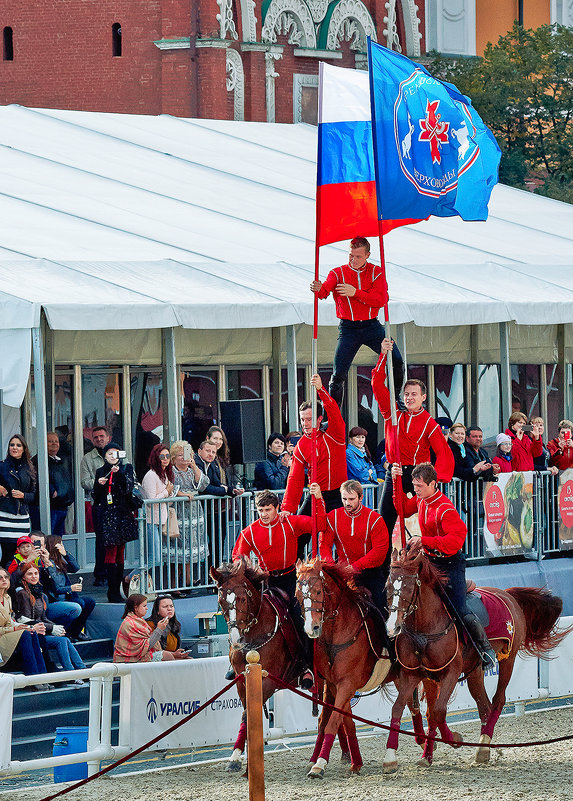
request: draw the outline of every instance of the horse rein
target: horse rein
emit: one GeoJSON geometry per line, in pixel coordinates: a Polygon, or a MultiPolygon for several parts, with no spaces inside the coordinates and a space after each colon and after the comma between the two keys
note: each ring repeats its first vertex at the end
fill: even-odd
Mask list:
{"type": "MultiPolygon", "coordinates": [[[[263,591],[261,588],[259,606],[256,614],[252,613],[243,629],[239,629],[237,618],[237,593],[235,592],[225,594],[224,601],[227,608],[227,625],[234,623],[243,640],[252,628],[258,624],[263,601],[263,591]],[[227,600],[229,595],[233,595],[232,601],[227,600]],[[234,615],[231,621],[231,611],[234,615]]],[[[275,614],[275,625],[273,630],[262,642],[250,643],[245,642],[235,644],[230,642],[231,647],[238,651],[242,651],[261,648],[269,643],[274,637],[278,631],[280,620],[280,616],[275,606],[269,598],[267,598],[275,614]]],[[[253,594],[246,582],[242,582],[247,598],[252,598],[253,594]]],[[[219,590],[219,603],[223,609],[223,595],[222,590],[219,590]]]]}

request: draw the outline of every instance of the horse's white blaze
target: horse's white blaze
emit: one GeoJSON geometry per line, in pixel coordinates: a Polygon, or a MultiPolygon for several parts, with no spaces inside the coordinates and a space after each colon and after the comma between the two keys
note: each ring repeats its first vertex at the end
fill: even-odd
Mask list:
{"type": "Polygon", "coordinates": [[[241,637],[240,633],[237,627],[233,625],[230,629],[229,637],[232,644],[235,645],[238,643],[241,637]]]}
{"type": "Polygon", "coordinates": [[[231,624],[236,622],[236,609],[234,604],[236,597],[235,592],[231,592],[226,594],[226,601],[229,607],[229,612],[228,610],[229,618],[229,623],[231,624]]]}
{"type": "Polygon", "coordinates": [[[305,612],[304,618],[305,622],[304,629],[307,636],[312,637],[317,636],[313,632],[312,615],[312,611],[308,608],[305,612]]]}
{"type": "Polygon", "coordinates": [[[394,631],[396,626],[398,613],[397,609],[399,600],[402,583],[402,578],[398,577],[392,584],[393,592],[391,605],[392,609],[387,621],[387,631],[390,636],[394,631]]]}

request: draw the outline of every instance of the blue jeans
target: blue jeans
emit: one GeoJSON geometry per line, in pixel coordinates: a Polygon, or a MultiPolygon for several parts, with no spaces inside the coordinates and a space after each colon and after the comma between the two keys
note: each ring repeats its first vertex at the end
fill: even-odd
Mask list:
{"type": "Polygon", "coordinates": [[[46,617],[53,622],[63,626],[67,631],[70,626],[80,615],[82,611],[82,607],[79,602],[65,601],[58,601],[48,604],[46,612],[46,617]]]}
{"type": "Polygon", "coordinates": [[[152,523],[146,523],[147,539],[147,567],[154,567],[161,564],[162,543],[161,542],[160,524],[152,523]]]}
{"type": "MultiPolygon", "coordinates": [[[[385,335],[385,329],[377,318],[372,320],[360,321],[341,320],[339,324],[338,340],[333,363],[333,373],[329,383],[329,393],[340,406],[342,400],[344,385],[347,378],[349,369],[359,349],[363,344],[379,355],[381,351],[381,343],[385,335]]],[[[397,397],[402,387],[404,369],[402,357],[395,343],[393,350],[393,374],[397,397]]]]}
{"type": "Polygon", "coordinates": [[[38,636],[35,632],[23,631],[21,635],[14,653],[20,655],[22,664],[22,669],[25,675],[33,675],[47,672],[46,667],[42,653],[40,641],[38,636]]]}
{"type": "Polygon", "coordinates": [[[47,646],[55,650],[64,670],[71,670],[85,668],[85,666],[75,647],[67,637],[63,636],[46,635],[45,637],[47,646]]]}
{"type": "Polygon", "coordinates": [[[430,555],[430,561],[440,570],[447,575],[447,584],[445,587],[445,592],[450,602],[462,620],[469,612],[466,604],[467,600],[467,588],[465,574],[465,568],[466,558],[464,552],[460,551],[451,557],[440,558],[430,555]]]}
{"type": "Polygon", "coordinates": [[[65,535],[65,522],[67,514],[67,510],[55,509],[51,509],[50,515],[51,521],[51,527],[52,535],[63,536],[65,535]]]}

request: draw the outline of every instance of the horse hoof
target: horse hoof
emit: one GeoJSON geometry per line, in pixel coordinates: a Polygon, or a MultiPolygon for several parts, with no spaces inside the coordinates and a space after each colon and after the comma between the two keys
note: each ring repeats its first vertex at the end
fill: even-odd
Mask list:
{"type": "Polygon", "coordinates": [[[383,766],[383,774],[393,774],[397,772],[398,770],[398,762],[396,761],[391,761],[393,762],[384,763],[383,766]]]}
{"type": "Polygon", "coordinates": [[[341,763],[346,764],[350,764],[351,762],[351,758],[350,753],[346,752],[342,752],[341,757],[341,763]]]}
{"type": "Polygon", "coordinates": [[[421,735],[417,735],[414,739],[416,744],[423,748],[425,746],[426,740],[425,736],[421,735]]]}
{"type": "Polygon", "coordinates": [[[418,766],[427,768],[431,767],[432,762],[427,757],[423,757],[418,760],[417,764],[418,766]]]}
{"type": "Polygon", "coordinates": [[[313,779],[323,779],[325,773],[324,769],[314,765],[310,770],[307,775],[308,778],[313,779]]]}
{"type": "Polygon", "coordinates": [[[484,764],[490,761],[490,749],[485,747],[479,747],[476,753],[475,762],[477,764],[484,764]]]}
{"type": "Polygon", "coordinates": [[[347,775],[350,776],[359,776],[362,765],[353,765],[351,764],[349,768],[347,770],[347,775]]]}
{"type": "Polygon", "coordinates": [[[452,732],[453,738],[452,747],[455,748],[460,748],[463,743],[463,736],[458,732],[453,731],[455,732],[452,732]]]}
{"type": "Polygon", "coordinates": [[[226,772],[235,773],[241,771],[242,767],[242,763],[239,759],[239,761],[229,761],[227,764],[226,769],[225,767],[226,772]]]}

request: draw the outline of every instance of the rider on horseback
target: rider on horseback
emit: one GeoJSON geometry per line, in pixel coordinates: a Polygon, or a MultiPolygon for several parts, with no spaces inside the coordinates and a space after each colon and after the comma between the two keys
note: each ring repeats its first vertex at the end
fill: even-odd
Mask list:
{"type": "MultiPolygon", "coordinates": [[[[272,491],[264,490],[256,495],[256,505],[259,518],[240,533],[232,553],[233,562],[243,556],[248,557],[252,553],[256,555],[260,568],[269,573],[268,588],[282,590],[289,597],[289,610],[304,650],[304,659],[307,669],[301,682],[302,689],[310,689],[313,684],[312,666],[313,656],[312,645],[304,632],[304,622],[300,608],[295,596],[296,586],[296,571],[297,549],[299,538],[312,532],[312,517],[303,515],[282,515],[279,511],[279,498],[272,491]]],[[[317,514],[319,519],[323,519],[325,512],[319,485],[311,484],[308,491],[317,498],[317,514]]]]}
{"type": "Polygon", "coordinates": [[[373,602],[385,622],[388,616],[387,602],[385,587],[388,576],[390,552],[388,531],[382,517],[377,512],[362,505],[363,491],[362,485],[357,480],[348,480],[341,485],[340,490],[343,507],[329,512],[326,516],[326,525],[320,535],[319,548],[320,558],[324,561],[332,561],[332,549],[335,544],[339,561],[349,563],[356,573],[355,580],[357,585],[365,587],[370,591],[373,602]]]}
{"type": "MultiPolygon", "coordinates": [[[[421,531],[421,538],[414,537],[409,540],[409,548],[422,547],[431,562],[448,577],[446,592],[448,598],[456,613],[471,636],[480,654],[484,670],[496,665],[495,652],[492,648],[481,623],[474,613],[469,611],[466,604],[467,590],[465,575],[465,555],[462,550],[467,534],[467,528],[454,506],[437,487],[437,472],[431,463],[427,462],[417,465],[412,472],[412,483],[417,497],[411,499],[404,495],[403,500],[405,518],[417,513],[421,531]]],[[[401,474],[401,468],[395,464],[392,469],[393,478],[401,474]]]]}

